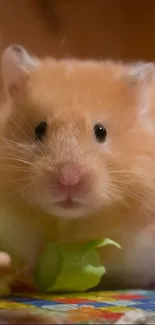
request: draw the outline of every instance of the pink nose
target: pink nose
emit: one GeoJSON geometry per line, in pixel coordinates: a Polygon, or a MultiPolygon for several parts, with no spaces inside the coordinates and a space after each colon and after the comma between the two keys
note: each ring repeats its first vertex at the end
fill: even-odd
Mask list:
{"type": "Polygon", "coordinates": [[[82,171],[79,170],[81,169],[74,164],[70,162],[65,162],[67,163],[64,163],[59,166],[58,175],[57,181],[59,185],[69,188],[77,186],[81,181],[82,175],[82,171]]]}

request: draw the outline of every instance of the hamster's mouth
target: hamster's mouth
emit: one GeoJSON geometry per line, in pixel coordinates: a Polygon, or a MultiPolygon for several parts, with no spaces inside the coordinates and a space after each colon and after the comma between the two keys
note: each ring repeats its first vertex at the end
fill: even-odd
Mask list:
{"type": "Polygon", "coordinates": [[[80,205],[80,203],[74,201],[68,198],[69,199],[67,199],[63,201],[57,202],[56,205],[57,207],[69,210],[75,209],[79,207],[80,205]]]}
{"type": "Polygon", "coordinates": [[[75,218],[84,216],[89,214],[90,212],[90,206],[82,202],[75,200],[70,199],[72,198],[67,198],[58,201],[54,203],[53,204],[50,211],[56,216],[60,217],[75,218]]]}

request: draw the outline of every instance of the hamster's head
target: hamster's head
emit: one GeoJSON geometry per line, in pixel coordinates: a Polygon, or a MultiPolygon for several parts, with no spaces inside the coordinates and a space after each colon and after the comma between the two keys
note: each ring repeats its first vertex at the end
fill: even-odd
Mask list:
{"type": "Polygon", "coordinates": [[[5,50],[2,59],[2,71],[6,100],[6,104],[2,111],[7,110],[1,140],[2,156],[1,163],[5,169],[1,168],[7,191],[11,193],[10,199],[15,196],[33,206],[43,210],[45,214],[66,218],[84,217],[102,209],[114,208],[119,205],[130,207],[134,200],[142,201],[149,192],[152,183],[150,175],[151,164],[152,144],[152,135],[144,116],[147,112],[148,104],[144,89],[144,82],[152,72],[152,66],[142,66],[133,67],[111,62],[86,62],[74,60],[64,60],[58,61],[54,59],[39,60],[30,56],[22,47],[14,46],[5,50]],[[145,101],[145,108],[142,102],[142,97],[145,101]]]}

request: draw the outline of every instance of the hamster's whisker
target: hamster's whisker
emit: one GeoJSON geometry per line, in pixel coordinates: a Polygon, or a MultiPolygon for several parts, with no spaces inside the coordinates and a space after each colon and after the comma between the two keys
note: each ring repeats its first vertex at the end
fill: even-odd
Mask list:
{"type": "Polygon", "coordinates": [[[10,119],[16,126],[23,134],[24,135],[25,135],[28,140],[32,143],[34,143],[34,142],[22,129],[16,122],[13,118],[12,119],[10,115],[9,117],[10,119]]]}
{"type": "MultiPolygon", "coordinates": [[[[115,197],[115,193],[119,192],[117,193],[120,194],[119,199],[127,209],[129,212],[129,206],[122,195],[121,194],[120,190],[120,186],[118,182],[117,183],[116,182],[114,186],[114,184],[110,184],[112,185],[112,189],[116,192],[112,193],[111,190],[111,186],[109,187],[108,185],[109,189],[107,187],[106,189],[104,188],[103,194],[104,192],[105,190],[107,195],[108,194],[109,198],[111,196],[113,196],[115,197]]],[[[101,195],[103,195],[102,192],[101,195]]]]}
{"type": "Polygon", "coordinates": [[[145,195],[148,195],[149,197],[153,195],[154,198],[155,191],[150,190],[152,189],[147,189],[144,194],[140,191],[140,187],[136,186],[138,187],[134,187],[129,190],[128,188],[128,193],[131,199],[133,199],[137,201],[138,202],[148,210],[146,211],[154,209],[154,199],[152,204],[151,206],[150,200],[145,199],[145,195]],[[138,192],[137,194],[137,190],[138,188],[138,192]],[[134,191],[135,189],[136,191],[136,192],[134,191]]]}
{"type": "Polygon", "coordinates": [[[144,197],[140,197],[136,195],[132,195],[132,192],[131,194],[131,198],[132,198],[141,204],[141,206],[146,207],[144,208],[148,211],[152,211],[150,210],[154,211],[154,203],[152,204],[150,204],[150,200],[147,204],[147,200],[144,199],[144,197]]]}
{"type": "MultiPolygon", "coordinates": [[[[27,125],[32,133],[33,137],[34,135],[34,130],[28,122],[24,116],[19,109],[17,109],[18,111],[19,116],[20,115],[23,120],[27,125]]],[[[40,142],[40,143],[43,149],[44,152],[45,150],[45,148],[41,141],[40,142]]]]}
{"type": "MultiPolygon", "coordinates": [[[[114,183],[116,185],[117,185],[118,190],[123,184],[126,188],[127,185],[129,185],[127,192],[128,190],[128,194],[130,190],[132,194],[134,189],[138,189],[140,191],[141,195],[142,196],[143,196],[143,192],[141,192],[140,187],[141,189],[141,185],[139,181],[137,179],[137,183],[136,181],[134,181],[134,185],[132,181],[128,180],[124,181],[125,180],[112,180],[111,183],[112,187],[114,183]]],[[[155,188],[154,191],[151,187],[151,190],[149,187],[145,189],[145,193],[155,193],[155,188]]],[[[150,185],[149,181],[148,184],[149,185],[150,185]]]]}
{"type": "Polygon", "coordinates": [[[128,184],[127,193],[131,196],[129,197],[133,197],[133,192],[135,197],[136,196],[137,196],[138,199],[138,196],[140,200],[144,199],[146,195],[150,196],[155,194],[155,188],[150,187],[150,185],[149,181],[147,185],[147,183],[145,183],[146,187],[145,186],[145,191],[141,191],[141,186],[140,182],[137,181],[137,184],[136,182],[132,183],[132,180],[131,182],[129,181],[125,182],[121,181],[115,182],[113,180],[114,184],[118,184],[118,190],[121,186],[125,186],[125,188],[128,184]],[[134,191],[136,191],[136,194],[135,193],[134,191]]]}
{"type": "Polygon", "coordinates": [[[31,188],[29,187],[33,184],[31,183],[30,183],[25,186],[21,187],[17,189],[17,193],[18,192],[22,193],[20,194],[23,195],[25,191],[29,188],[31,188]]]}
{"type": "Polygon", "coordinates": [[[24,192],[33,185],[33,183],[31,180],[29,183],[24,186],[19,187],[17,190],[17,192],[19,192],[23,195],[24,192]]]}
{"type": "MultiPolygon", "coordinates": [[[[35,177],[25,178],[18,180],[19,182],[19,185],[22,184],[21,186],[11,192],[8,193],[7,198],[10,198],[12,195],[22,191],[22,190],[26,187],[26,188],[30,187],[33,183],[31,182],[34,181],[36,178],[37,180],[36,175],[35,177]],[[24,187],[22,183],[26,181],[24,180],[27,180],[28,178],[29,182],[29,183],[25,185],[25,187],[24,187]]],[[[16,182],[10,182],[10,184],[14,183],[16,182]]],[[[18,182],[16,183],[17,185],[18,183],[18,182]]]]}
{"type": "MultiPolygon", "coordinates": [[[[9,180],[4,182],[0,184],[0,188],[3,188],[5,185],[7,185],[5,186],[14,184],[19,185],[24,183],[22,182],[33,180],[33,182],[36,178],[36,176],[34,177],[28,177],[17,179],[9,180]]],[[[8,192],[7,198],[9,197],[9,193],[10,195],[9,189],[8,192]]],[[[15,193],[17,191],[15,190],[12,192],[11,193],[15,193]]],[[[22,187],[20,188],[23,188],[23,184],[22,187]]],[[[30,183],[29,181],[28,185],[30,183]]]]}
{"type": "Polygon", "coordinates": [[[20,147],[24,147],[24,144],[18,141],[14,141],[5,137],[1,137],[0,139],[3,140],[4,140],[9,143],[6,144],[10,145],[8,144],[13,144],[20,147]]]}
{"type": "Polygon", "coordinates": [[[5,156],[5,157],[4,159],[4,157],[2,158],[0,158],[0,160],[4,161],[4,160],[5,158],[9,159],[7,160],[14,161],[24,163],[25,165],[34,166],[34,164],[29,162],[30,161],[23,160],[25,159],[15,158],[11,156],[5,156]]]}
{"type": "Polygon", "coordinates": [[[3,137],[2,139],[6,141],[8,143],[5,143],[5,148],[3,144],[3,146],[4,150],[6,147],[7,151],[9,147],[9,150],[14,152],[15,149],[20,155],[23,154],[27,153],[34,156],[34,158],[38,158],[37,152],[36,151],[38,151],[42,154],[40,155],[45,158],[48,163],[50,163],[48,159],[48,155],[45,156],[44,152],[39,149],[35,142],[31,144],[31,145],[19,142],[19,140],[16,142],[14,141],[3,137]],[[13,147],[12,145],[13,143],[13,147]],[[32,146],[33,144],[33,148],[32,146]],[[34,151],[35,148],[35,152],[34,151]]]}
{"type": "MultiPolygon", "coordinates": [[[[13,144],[18,147],[21,148],[28,148],[32,149],[32,146],[26,143],[26,144],[21,142],[20,143],[18,139],[18,141],[14,141],[5,137],[1,137],[0,139],[4,140],[8,143],[5,144],[9,145],[13,144]]],[[[35,144],[33,143],[32,143],[33,145],[35,144]]],[[[36,149],[36,146],[35,147],[36,149]]]]}
{"type": "Polygon", "coordinates": [[[127,210],[130,211],[129,203],[128,205],[126,201],[126,199],[125,201],[123,197],[122,196],[121,201],[127,210]]]}
{"type": "Polygon", "coordinates": [[[130,179],[124,180],[125,179],[121,180],[113,179],[113,181],[112,179],[110,183],[113,187],[113,185],[117,185],[117,189],[120,189],[120,187],[125,186],[126,188],[127,184],[129,186],[131,185],[132,188],[135,187],[139,188],[140,183],[139,182],[139,181],[133,183],[130,179]]]}
{"type": "Polygon", "coordinates": [[[20,171],[18,172],[24,171],[22,172],[27,172],[27,169],[25,168],[19,167],[15,165],[3,165],[5,166],[1,165],[0,166],[0,170],[6,171],[4,170],[9,171],[10,171],[10,167],[13,171],[20,171]]]}
{"type": "Polygon", "coordinates": [[[36,179],[36,176],[26,176],[28,177],[19,178],[10,180],[9,178],[9,180],[4,182],[3,184],[1,183],[0,185],[2,185],[16,183],[18,184],[18,182],[24,181],[32,179],[36,179]]]}
{"type": "Polygon", "coordinates": [[[17,109],[18,113],[23,120],[27,125],[32,133],[32,135],[34,135],[34,131],[31,126],[26,119],[19,109],[17,109]]]}
{"type": "Polygon", "coordinates": [[[21,149],[23,150],[19,149],[21,150],[16,150],[14,147],[14,151],[12,148],[12,150],[8,150],[11,149],[6,147],[5,150],[6,148],[6,152],[4,149],[3,156],[4,157],[10,156],[17,157],[22,157],[20,156],[24,153],[28,154],[32,154],[30,155],[33,156],[33,154],[30,150],[26,150],[28,151],[21,149]]]}
{"type": "MultiPolygon", "coordinates": [[[[23,153],[29,152],[35,157],[37,157],[36,151],[35,153],[32,149],[34,149],[34,148],[31,147],[33,146],[30,146],[26,144],[26,145],[19,142],[16,142],[6,138],[0,138],[6,141],[5,146],[5,148],[3,144],[3,149],[8,149],[8,147],[10,151],[14,151],[15,150],[19,152],[20,154],[23,153]]],[[[35,150],[36,148],[38,151],[38,149],[35,145],[35,150]]]]}
{"type": "MultiPolygon", "coordinates": [[[[21,156],[19,154],[18,156],[14,155],[8,155],[10,154],[6,155],[2,156],[4,157],[0,157],[0,162],[3,162],[4,162],[4,164],[6,163],[4,161],[8,160],[9,161],[17,161],[18,162],[21,156]]],[[[23,162],[26,162],[27,164],[36,165],[32,163],[31,163],[28,161],[24,159],[23,162]]],[[[18,166],[21,167],[23,166],[18,166]]]]}
{"type": "Polygon", "coordinates": [[[109,175],[118,174],[120,174],[129,175],[127,174],[132,175],[130,174],[136,175],[134,174],[139,175],[144,175],[146,174],[142,171],[143,172],[138,171],[124,170],[116,170],[108,172],[109,175]]]}
{"type": "MultiPolygon", "coordinates": [[[[23,134],[30,142],[34,144],[35,143],[22,129],[14,120],[15,119],[10,118],[12,117],[10,115],[9,117],[11,120],[23,134]]],[[[45,156],[42,150],[38,147],[38,151],[39,150],[41,154],[45,156]]]]}
{"type": "MultiPolygon", "coordinates": [[[[148,197],[150,197],[149,198],[155,195],[155,189],[150,188],[150,184],[148,181],[148,189],[146,183],[145,194],[143,190],[142,192],[141,189],[140,183],[137,179],[137,184],[136,182],[132,183],[133,182],[129,180],[123,181],[125,180],[112,180],[110,185],[109,189],[104,187],[103,194],[101,192],[101,194],[104,198],[104,193],[105,191],[107,195],[116,197],[115,196],[116,193],[120,194],[119,200],[122,201],[123,205],[125,205],[128,209],[129,210],[131,209],[132,211],[132,206],[131,202],[129,205],[127,197],[136,201],[138,202],[147,209],[147,211],[153,210],[154,208],[154,203],[150,204],[150,198],[149,201],[146,199],[144,198],[148,197]],[[126,190],[126,197],[124,196],[124,192],[123,188],[125,188],[126,190]],[[112,192],[110,189],[112,186],[112,192]],[[128,184],[128,188],[126,189],[126,188],[128,184]]],[[[151,201],[154,202],[154,200],[151,201]]]]}
{"type": "Polygon", "coordinates": [[[5,148],[3,145],[4,153],[5,155],[5,150],[7,150],[7,154],[12,154],[12,151],[14,155],[16,150],[16,155],[17,153],[20,157],[23,154],[30,154],[30,155],[35,157],[33,158],[37,158],[38,157],[36,153],[33,152],[32,147],[29,147],[21,146],[17,144],[16,143],[16,148],[15,145],[13,147],[11,143],[7,143],[6,145],[5,143],[5,148]]]}

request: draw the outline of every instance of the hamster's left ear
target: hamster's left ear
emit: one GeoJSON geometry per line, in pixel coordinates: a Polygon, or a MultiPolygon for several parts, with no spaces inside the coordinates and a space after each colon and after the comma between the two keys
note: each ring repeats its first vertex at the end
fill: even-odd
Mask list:
{"type": "Polygon", "coordinates": [[[16,45],[9,47],[5,49],[2,55],[1,65],[2,77],[4,88],[7,94],[9,94],[11,97],[17,94],[20,90],[23,84],[27,79],[29,74],[29,71],[40,64],[40,61],[33,57],[29,54],[27,52],[23,47],[16,45]]]}

